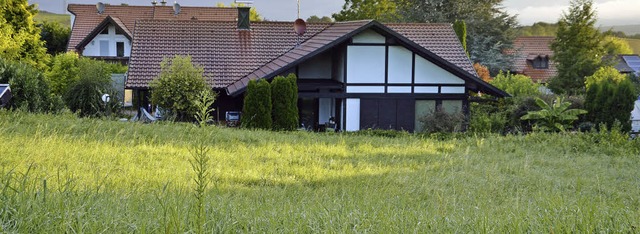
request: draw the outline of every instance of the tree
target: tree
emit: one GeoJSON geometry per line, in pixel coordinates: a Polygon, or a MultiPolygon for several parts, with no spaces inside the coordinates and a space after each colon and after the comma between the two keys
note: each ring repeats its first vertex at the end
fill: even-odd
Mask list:
{"type": "Polygon", "coordinates": [[[394,22],[399,21],[403,18],[398,13],[398,8],[394,0],[345,0],[345,4],[340,12],[332,14],[332,17],[337,21],[347,21],[369,19],[378,20],[384,22],[394,22]]]}
{"type": "Polygon", "coordinates": [[[72,84],[78,81],[80,77],[79,58],[78,54],[74,52],[69,52],[56,55],[52,61],[51,68],[45,75],[51,87],[51,92],[56,95],[64,95],[72,84]]]}
{"type": "Polygon", "coordinates": [[[160,65],[161,69],[160,74],[149,84],[152,90],[151,97],[153,103],[167,110],[169,110],[180,120],[191,120],[198,109],[194,102],[203,90],[208,91],[211,87],[205,82],[204,75],[204,67],[193,64],[190,56],[183,56],[177,55],[172,58],[164,58],[160,65]]]}
{"type": "Polygon", "coordinates": [[[551,105],[536,96],[535,103],[542,109],[538,111],[531,111],[521,117],[521,120],[536,120],[536,126],[544,131],[564,131],[569,128],[571,128],[571,124],[576,120],[578,120],[578,115],[586,114],[587,111],[580,109],[569,109],[572,103],[564,101],[564,98],[559,96],[551,105]]]}
{"type": "Polygon", "coordinates": [[[62,108],[63,104],[59,97],[51,95],[49,86],[40,70],[29,65],[0,58],[0,83],[10,84],[12,90],[13,98],[11,99],[10,108],[15,109],[20,109],[32,112],[56,112],[62,108]]]}
{"type": "Polygon", "coordinates": [[[631,80],[626,76],[621,74],[613,67],[606,66],[601,68],[591,76],[586,78],[586,83],[587,91],[585,101],[585,107],[589,112],[587,119],[596,124],[603,123],[610,130],[616,121],[620,123],[623,131],[629,131],[631,127],[630,122],[630,114],[637,96],[635,88],[631,80]]]}
{"type": "Polygon", "coordinates": [[[63,26],[56,22],[45,22],[39,25],[41,30],[41,39],[45,41],[45,45],[48,54],[55,55],[66,51],[67,44],[70,37],[71,30],[68,28],[63,26]]]}
{"type": "Polygon", "coordinates": [[[271,84],[271,89],[273,125],[273,130],[277,131],[282,130],[288,131],[296,129],[298,126],[298,113],[297,102],[298,98],[297,91],[297,86],[296,82],[297,78],[293,72],[286,77],[280,76],[275,77],[271,84]]]}
{"type": "Polygon", "coordinates": [[[556,36],[558,27],[558,25],[554,23],[539,22],[535,22],[532,26],[524,26],[519,28],[519,35],[522,36],[556,36]]]}
{"type": "Polygon", "coordinates": [[[311,15],[307,20],[307,23],[332,23],[333,21],[333,19],[327,16],[324,16],[321,18],[315,15],[311,15]]]}
{"type": "Polygon", "coordinates": [[[116,93],[111,84],[111,73],[106,62],[86,58],[78,59],[79,76],[78,80],[70,84],[65,94],[65,103],[70,110],[84,117],[98,117],[107,115],[109,111],[117,111],[119,106],[116,93]],[[110,101],[107,103],[103,102],[102,96],[107,93],[110,97],[110,101]]]}
{"type": "Polygon", "coordinates": [[[246,128],[255,129],[255,128],[269,130],[272,128],[272,104],[270,83],[263,79],[258,80],[260,81],[252,80],[249,82],[244,100],[243,111],[241,122],[242,127],[246,128]]]}
{"type": "Polygon", "coordinates": [[[465,21],[461,20],[456,20],[453,24],[454,32],[455,30],[457,37],[458,35],[459,40],[461,43],[463,48],[468,55],[467,44],[467,32],[466,25],[465,21]]]}
{"type": "MultiPolygon", "coordinates": [[[[250,21],[263,21],[263,17],[259,14],[255,7],[251,7],[250,12],[250,21]]],[[[235,3],[231,3],[228,7],[233,7],[231,8],[239,7],[243,7],[246,5],[242,3],[239,4],[235,3]]],[[[227,7],[224,3],[218,3],[217,2],[216,7],[227,7]]]]}
{"type": "Polygon", "coordinates": [[[473,66],[476,72],[483,81],[487,82],[491,82],[493,79],[490,75],[490,73],[486,66],[484,66],[478,63],[474,63],[473,66]]]}
{"type": "Polygon", "coordinates": [[[37,12],[35,5],[29,5],[26,0],[4,0],[0,2],[0,26],[0,30],[3,34],[0,34],[0,46],[3,50],[0,53],[0,57],[15,61],[20,61],[33,66],[39,69],[45,69],[48,61],[48,58],[44,44],[40,39],[40,29],[35,24],[33,17],[37,12]]]}
{"type": "Polygon", "coordinates": [[[530,77],[524,75],[516,74],[512,74],[509,72],[505,73],[501,71],[490,83],[496,87],[503,90],[511,95],[515,97],[530,96],[540,95],[539,85],[533,82],[530,77]]]}
{"type": "Polygon", "coordinates": [[[610,56],[613,56],[623,54],[633,54],[633,51],[627,40],[612,36],[606,36],[603,41],[603,46],[606,54],[610,56]]]}
{"type": "Polygon", "coordinates": [[[594,27],[596,20],[596,14],[594,9],[592,0],[571,0],[570,7],[568,13],[564,13],[558,24],[558,31],[556,37],[552,43],[551,48],[554,52],[553,59],[557,65],[558,74],[550,80],[549,87],[554,93],[563,94],[580,94],[585,92],[584,81],[585,77],[591,75],[601,66],[602,58],[605,53],[603,46],[602,47],[603,35],[594,27]]]}

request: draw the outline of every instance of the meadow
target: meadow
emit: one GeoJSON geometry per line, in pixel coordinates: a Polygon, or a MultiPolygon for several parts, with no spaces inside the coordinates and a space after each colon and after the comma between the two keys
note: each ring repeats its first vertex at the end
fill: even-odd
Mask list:
{"type": "Polygon", "coordinates": [[[45,11],[40,11],[35,15],[34,20],[37,22],[56,22],[60,24],[61,26],[69,28],[71,27],[71,19],[70,15],[64,14],[58,14],[45,11]]]}
{"type": "Polygon", "coordinates": [[[635,54],[640,54],[640,39],[638,39],[626,38],[627,41],[635,54]]]}
{"type": "Polygon", "coordinates": [[[158,233],[196,232],[303,233],[315,232],[428,233],[438,232],[589,233],[599,232],[636,233],[640,225],[640,142],[619,133],[579,133],[511,135],[478,135],[468,134],[436,138],[406,134],[390,137],[361,134],[346,134],[252,131],[211,126],[200,128],[188,123],[140,124],[97,119],[81,119],[71,114],[53,115],[30,114],[0,110],[0,232],[17,233],[158,233]],[[207,148],[208,163],[197,163],[198,148],[207,148]],[[198,173],[197,165],[203,165],[210,173],[198,173]],[[197,186],[198,178],[206,180],[205,186],[197,186]]]}

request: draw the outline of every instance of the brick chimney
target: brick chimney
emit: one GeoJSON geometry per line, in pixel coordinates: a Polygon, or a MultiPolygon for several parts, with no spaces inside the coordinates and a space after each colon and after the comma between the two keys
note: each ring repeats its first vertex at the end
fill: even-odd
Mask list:
{"type": "Polygon", "coordinates": [[[238,20],[237,18],[238,26],[238,30],[250,30],[250,7],[246,7],[241,6],[237,7],[238,11],[238,20]]]}

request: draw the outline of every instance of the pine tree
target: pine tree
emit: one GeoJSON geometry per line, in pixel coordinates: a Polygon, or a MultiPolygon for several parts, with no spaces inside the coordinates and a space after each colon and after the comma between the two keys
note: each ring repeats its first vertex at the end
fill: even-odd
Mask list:
{"type": "Polygon", "coordinates": [[[242,127],[254,129],[256,128],[268,130],[272,128],[272,105],[270,84],[266,80],[262,79],[258,81],[253,80],[249,82],[247,89],[243,107],[243,112],[241,121],[242,127]]]}
{"type": "Polygon", "coordinates": [[[605,54],[602,42],[604,38],[595,26],[596,20],[596,14],[594,9],[592,0],[572,0],[569,11],[563,15],[558,24],[558,29],[556,37],[551,46],[554,53],[553,59],[557,65],[558,75],[550,80],[549,86],[553,92],[560,94],[580,94],[585,92],[584,80],[586,76],[592,75],[601,65],[602,61],[602,56],[605,54]]]}

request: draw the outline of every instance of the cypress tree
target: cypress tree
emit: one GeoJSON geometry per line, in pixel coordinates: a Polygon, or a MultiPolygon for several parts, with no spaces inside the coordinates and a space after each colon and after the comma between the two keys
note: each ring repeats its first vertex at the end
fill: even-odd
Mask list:
{"type": "Polygon", "coordinates": [[[453,24],[453,28],[461,43],[464,50],[467,54],[468,55],[469,53],[467,49],[467,29],[465,21],[461,20],[456,20],[453,24]]]}
{"type": "Polygon", "coordinates": [[[250,128],[271,129],[272,123],[271,115],[272,109],[270,84],[266,80],[262,79],[258,81],[250,81],[246,91],[246,95],[244,100],[243,113],[241,121],[242,127],[246,128],[250,128]]]}
{"type": "Polygon", "coordinates": [[[290,74],[288,77],[279,76],[274,79],[271,84],[272,94],[272,102],[273,110],[272,114],[273,118],[273,130],[293,130],[297,127],[298,123],[297,100],[297,91],[296,78],[294,74],[290,74]]]}
{"type": "Polygon", "coordinates": [[[629,78],[620,74],[611,67],[603,67],[592,76],[587,77],[587,93],[585,99],[585,108],[589,111],[587,119],[597,125],[601,124],[605,124],[608,129],[612,127],[616,121],[621,122],[621,131],[629,131],[631,128],[630,117],[630,113],[633,109],[634,102],[637,98],[633,84],[629,78]]]}

